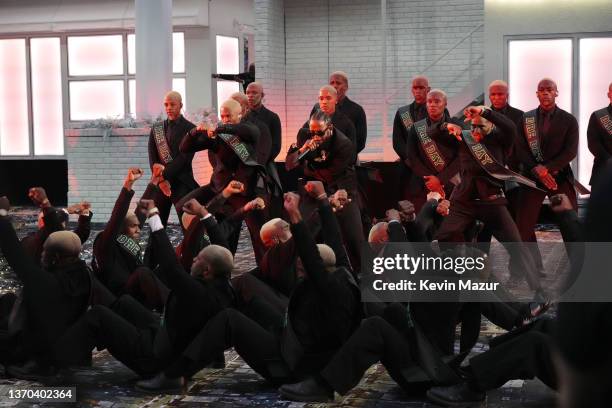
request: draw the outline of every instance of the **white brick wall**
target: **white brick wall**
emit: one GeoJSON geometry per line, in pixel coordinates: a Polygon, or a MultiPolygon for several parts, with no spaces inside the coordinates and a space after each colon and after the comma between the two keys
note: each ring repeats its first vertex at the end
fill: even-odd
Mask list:
{"type": "MultiPolygon", "coordinates": [[[[255,28],[256,78],[263,84],[265,96],[264,103],[267,107],[279,115],[283,129],[283,134],[286,134],[285,63],[285,51],[284,0],[254,0],[254,6],[256,23],[255,28]]],[[[286,147],[282,147],[281,152],[286,151],[286,147]]]]}
{"type": "MultiPolygon", "coordinates": [[[[141,167],[146,174],[134,185],[135,195],[131,206],[131,210],[135,209],[136,200],[140,198],[151,176],[148,158],[148,137],[149,133],[147,129],[140,129],[120,130],[121,135],[115,134],[103,139],[100,130],[92,129],[83,130],[67,130],[66,135],[66,154],[68,161],[68,205],[84,200],[91,201],[94,214],[93,222],[107,222],[112,210],[115,201],[119,193],[129,167],[141,167]]],[[[201,184],[206,183],[210,177],[210,172],[206,152],[198,152],[194,160],[193,165],[196,181],[201,184]]],[[[170,222],[177,222],[176,214],[172,209],[170,218],[170,222]]]]}
{"type": "MultiPolygon", "coordinates": [[[[392,160],[396,158],[390,143],[393,116],[397,107],[411,101],[409,80],[484,20],[484,5],[482,0],[387,0],[385,40],[383,36],[380,1],[367,0],[312,0],[307,2],[299,0],[255,0],[257,76],[263,80],[266,88],[274,89],[274,94],[269,94],[268,104],[276,106],[283,122],[283,154],[289,144],[294,141],[297,130],[306,120],[311,107],[316,101],[318,88],[327,82],[328,74],[335,70],[345,70],[350,76],[349,96],[365,108],[368,120],[368,142],[361,159],[392,160]],[[383,80],[383,45],[386,38],[386,67],[383,80]],[[283,101],[286,101],[286,114],[282,116],[283,101]],[[282,17],[278,14],[284,10],[284,31],[282,17]]],[[[432,86],[445,89],[450,96],[458,93],[475,78],[483,74],[483,41],[481,28],[469,40],[464,42],[428,72],[432,86]]]]}

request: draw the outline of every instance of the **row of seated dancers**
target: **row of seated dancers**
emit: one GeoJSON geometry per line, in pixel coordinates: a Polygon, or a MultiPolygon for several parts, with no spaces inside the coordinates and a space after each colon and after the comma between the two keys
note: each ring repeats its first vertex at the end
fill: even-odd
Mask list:
{"type": "MultiPolygon", "coordinates": [[[[487,303],[363,303],[336,217],[350,204],[344,190],[328,196],[321,181],[308,181],[300,191],[283,194],[284,219],[271,220],[259,231],[266,248],[260,267],[240,274],[235,269],[227,238],[248,213],[264,210],[261,199],[251,201],[219,222],[214,215],[228,199],[244,190],[244,184],[234,180],[204,206],[193,198],[183,204],[186,234],[178,247],[173,249],[153,200],[139,199],[135,213],[128,213],[134,183],[142,177],[143,170],[130,167],[108,223],[95,240],[91,268],[81,258],[81,243],[88,239],[92,212],[86,201],[63,210],[51,206],[42,188],[30,189],[30,197],[42,208],[39,230],[19,241],[10,220],[8,198],[0,197],[0,250],[24,286],[21,293],[2,295],[1,359],[10,377],[61,383],[61,368],[91,364],[92,349],[106,350],[141,377],[135,387],[148,392],[179,392],[198,371],[206,367],[223,367],[223,351],[233,347],[249,366],[278,389],[283,398],[300,401],[333,401],[334,392],[344,395],[357,385],[369,367],[380,361],[391,376],[409,395],[426,392],[431,401],[450,406],[484,401],[487,392],[512,379],[536,377],[561,393],[564,406],[581,406],[587,397],[590,406],[606,406],[608,377],[598,378],[601,373],[609,373],[609,351],[602,347],[604,339],[594,340],[596,328],[605,337],[609,334],[608,304],[560,304],[556,318],[544,314],[547,304],[511,302],[487,303]],[[478,339],[481,315],[509,332],[491,340],[489,350],[470,359],[467,365],[460,363],[478,339]],[[67,230],[67,213],[79,213],[78,227],[72,232],[67,230]],[[141,246],[139,233],[144,223],[151,230],[147,243],[141,246]],[[461,323],[460,354],[453,354],[457,324],[461,323]],[[594,350],[584,349],[584,343],[597,345],[594,350]],[[595,313],[585,324],[584,315],[595,313]],[[577,335],[579,327],[590,332],[577,335]]],[[[401,202],[370,230],[369,246],[382,250],[387,242],[428,242],[428,229],[440,228],[441,220],[448,216],[450,203],[433,192],[417,215],[411,202],[401,202]]],[[[560,219],[566,241],[610,240],[610,215],[606,208],[612,189],[612,166],[602,180],[607,185],[592,196],[585,226],[580,222],[567,196],[561,195],[552,207],[560,219]]],[[[154,175],[146,189],[158,189],[159,177],[154,175]]]]}

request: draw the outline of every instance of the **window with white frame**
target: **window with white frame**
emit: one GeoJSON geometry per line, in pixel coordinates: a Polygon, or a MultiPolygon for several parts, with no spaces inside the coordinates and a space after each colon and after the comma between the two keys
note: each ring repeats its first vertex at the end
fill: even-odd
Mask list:
{"type": "MultiPolygon", "coordinates": [[[[122,118],[135,112],[136,67],[135,54],[135,34],[121,33],[90,35],[32,36],[17,38],[0,38],[0,157],[60,157],[64,155],[64,123],[85,121],[103,118],[122,118]]],[[[173,88],[183,95],[185,106],[185,68],[184,33],[176,31],[173,35],[173,88]]]]}
{"type": "Polygon", "coordinates": [[[559,107],[575,115],[578,120],[580,133],[577,159],[573,165],[578,180],[584,185],[588,185],[592,171],[593,157],[588,148],[587,133],[588,122],[592,112],[606,106],[609,102],[607,95],[608,85],[612,80],[610,69],[612,62],[612,33],[595,37],[589,34],[576,34],[553,38],[523,38],[509,39],[507,61],[510,103],[516,107],[526,111],[538,107],[536,95],[537,84],[540,79],[548,77],[556,81],[559,92],[556,102],[559,107]]]}

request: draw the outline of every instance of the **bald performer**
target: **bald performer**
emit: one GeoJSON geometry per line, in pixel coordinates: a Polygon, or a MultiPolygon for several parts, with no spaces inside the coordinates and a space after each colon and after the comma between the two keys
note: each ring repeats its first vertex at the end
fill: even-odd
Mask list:
{"type": "Polygon", "coordinates": [[[174,203],[179,219],[182,215],[182,210],[175,205],[185,195],[199,186],[193,176],[192,164],[193,154],[184,154],[179,151],[179,147],[186,133],[196,126],[183,117],[181,110],[183,106],[181,95],[175,91],[170,91],[165,95],[163,105],[168,119],[154,124],[151,129],[148,148],[149,152],[149,163],[152,170],[155,165],[161,165],[163,179],[169,182],[171,190],[169,197],[159,191],[153,196],[142,196],[146,199],[153,199],[159,209],[162,220],[166,226],[170,211],[171,203],[174,203]]]}
{"type": "Polygon", "coordinates": [[[612,155],[612,81],[608,87],[607,96],[610,102],[608,106],[593,112],[590,117],[587,132],[588,146],[594,158],[590,185],[594,186],[612,155]]]}
{"type": "MultiPolygon", "coordinates": [[[[143,176],[143,170],[136,168],[129,168],[123,186],[113,208],[110,218],[105,227],[94,239],[92,264],[100,280],[114,295],[119,296],[126,293],[131,295],[150,309],[162,310],[168,295],[168,289],[155,274],[152,269],[156,266],[152,262],[151,257],[156,251],[147,246],[146,254],[140,243],[140,233],[141,223],[136,214],[128,212],[131,200],[134,195],[133,184],[143,176]]],[[[157,189],[151,182],[143,196],[154,195],[157,189]]]]}
{"type": "Polygon", "coordinates": [[[429,79],[425,76],[420,75],[413,77],[411,89],[414,100],[411,104],[400,107],[396,112],[393,125],[393,147],[400,160],[400,169],[401,195],[402,199],[409,199],[411,195],[409,189],[409,183],[404,182],[410,178],[411,172],[407,157],[407,143],[410,131],[415,122],[422,120],[427,117],[426,102],[426,98],[428,93],[431,89],[429,85],[429,79]]]}
{"type": "MultiPolygon", "coordinates": [[[[337,97],[336,110],[344,114],[353,124],[356,130],[355,137],[355,146],[357,154],[365,148],[367,137],[367,123],[365,111],[359,104],[351,100],[346,94],[349,88],[349,82],[348,73],[341,71],[333,71],[329,77],[329,85],[333,87],[337,93],[337,97]]],[[[318,109],[320,108],[318,103],[313,106],[310,116],[318,109]]]]}
{"type": "Polygon", "coordinates": [[[256,81],[249,84],[246,90],[246,95],[248,99],[249,115],[254,117],[266,124],[269,130],[271,138],[271,148],[268,161],[273,163],[280,151],[282,142],[281,137],[281,122],[279,116],[275,113],[267,108],[263,103],[263,99],[265,95],[262,83],[256,81]]]}
{"type": "MultiPolygon", "coordinates": [[[[330,117],[335,128],[339,130],[352,142],[355,149],[355,162],[357,158],[357,148],[356,129],[353,123],[344,113],[337,109],[338,103],[338,93],[334,87],[330,85],[325,85],[319,89],[318,101],[319,109],[328,116],[330,117]]],[[[306,121],[302,128],[307,130],[309,126],[309,121],[306,121]]],[[[311,117],[316,111],[314,107],[310,115],[311,117]]]]}
{"type": "MultiPolygon", "coordinates": [[[[260,194],[266,194],[260,187],[264,185],[260,181],[265,178],[265,168],[257,161],[256,150],[259,133],[257,126],[250,122],[242,120],[242,108],[239,102],[229,98],[220,106],[221,122],[215,129],[208,129],[202,124],[190,131],[181,144],[180,151],[186,153],[192,153],[202,150],[212,150],[216,157],[213,167],[213,171],[209,184],[195,190],[184,198],[183,201],[196,198],[201,204],[205,204],[222,191],[232,180],[239,181],[244,187],[243,191],[228,198],[227,202],[235,212],[260,194]]],[[[260,211],[249,212],[245,219],[250,233],[257,262],[259,262],[264,253],[264,249],[259,236],[259,231],[266,219],[260,211]]],[[[238,241],[233,239],[230,243],[231,250],[235,253],[238,241]]]]}
{"type": "MultiPolygon", "coordinates": [[[[9,367],[5,370],[12,376],[18,378],[38,379],[53,376],[61,362],[56,351],[62,344],[64,335],[86,310],[89,304],[92,283],[87,265],[80,257],[81,243],[77,235],[69,231],[59,231],[51,233],[44,243],[41,262],[42,267],[37,265],[24,251],[18,240],[8,215],[8,200],[0,200],[0,230],[0,249],[9,264],[23,285],[24,295],[20,310],[13,310],[17,317],[13,322],[19,324],[21,315],[25,319],[22,326],[9,327],[9,331],[16,332],[11,339],[15,342],[7,354],[0,355],[1,363],[9,367]],[[21,364],[30,359],[28,364],[11,366],[10,364],[21,364]],[[28,314],[22,314],[26,309],[28,314]]],[[[83,365],[92,358],[90,354],[83,357],[79,362],[83,365]]]]}
{"type": "Polygon", "coordinates": [[[416,121],[410,129],[406,141],[404,157],[411,171],[411,175],[407,182],[407,188],[409,199],[414,205],[417,213],[426,201],[428,192],[433,191],[439,192],[442,196],[449,196],[453,187],[457,182],[457,175],[460,169],[460,163],[458,159],[459,142],[453,137],[449,137],[446,125],[451,119],[446,109],[447,103],[447,94],[438,88],[428,92],[426,98],[426,115],[423,119],[416,121]]]}
{"type": "Polygon", "coordinates": [[[570,164],[577,154],[579,137],[577,120],[573,115],[558,107],[555,101],[558,94],[557,84],[551,79],[545,78],[538,83],[536,94],[539,101],[538,108],[525,113],[521,133],[518,138],[517,148],[523,170],[525,175],[532,178],[545,192],[521,186],[520,195],[520,205],[516,214],[516,222],[523,241],[528,241],[532,233],[538,218],[543,199],[547,196],[558,194],[564,194],[569,198],[573,208],[577,211],[577,198],[574,186],[574,177],[570,164]]]}
{"type": "MultiPolygon", "coordinates": [[[[523,118],[524,112],[509,105],[509,88],[507,83],[502,80],[494,80],[489,85],[488,89],[491,109],[502,114],[514,123],[520,136],[523,125],[523,118]]],[[[508,209],[513,219],[516,220],[517,209],[521,206],[520,195],[520,189],[518,183],[505,182],[505,195],[508,201],[508,209]]],[[[519,142],[517,139],[509,152],[506,163],[511,170],[518,173],[522,173],[522,168],[517,150],[519,142]]],[[[492,236],[492,230],[485,224],[483,231],[478,235],[478,240],[488,243],[481,247],[488,253],[490,239],[492,236]]],[[[543,262],[540,252],[536,246],[530,246],[538,270],[543,270],[543,262]]],[[[513,275],[520,269],[512,266],[510,268],[512,279],[517,280],[521,277],[513,275]]],[[[529,238],[529,242],[536,242],[536,236],[534,230],[529,238]]]]}

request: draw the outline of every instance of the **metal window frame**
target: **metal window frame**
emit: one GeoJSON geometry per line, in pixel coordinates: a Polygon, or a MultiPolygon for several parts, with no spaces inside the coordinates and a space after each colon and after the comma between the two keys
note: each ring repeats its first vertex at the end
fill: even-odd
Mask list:
{"type": "MultiPolygon", "coordinates": [[[[32,89],[32,72],[30,52],[30,40],[38,38],[60,38],[60,59],[62,98],[63,129],[82,126],[85,121],[70,120],[70,98],[69,83],[73,81],[112,80],[122,80],[124,89],[124,118],[129,114],[129,80],[136,80],[136,74],[128,74],[128,59],[127,36],[136,32],[132,30],[114,30],[85,30],[61,33],[53,32],[42,32],[34,34],[10,33],[0,35],[0,40],[13,39],[25,39],[26,67],[26,80],[28,127],[28,141],[29,151],[28,155],[0,155],[0,160],[66,160],[66,137],[63,138],[63,155],[36,155],[34,149],[33,112],[32,89]],[[70,76],[68,69],[68,37],[102,36],[101,35],[122,35],[123,74],[117,75],[104,75],[70,76]]],[[[182,78],[187,80],[186,65],[183,72],[172,73],[172,78],[182,78]]],[[[183,33],[183,40],[185,44],[185,28],[173,30],[173,33],[183,33]]]]}
{"type": "MultiPolygon", "coordinates": [[[[509,76],[509,45],[511,41],[524,41],[535,40],[558,39],[570,39],[572,44],[572,96],[571,100],[572,114],[578,121],[580,117],[580,40],[587,38],[612,38],[612,31],[606,32],[561,33],[537,34],[504,35],[503,39],[504,43],[503,62],[503,79],[508,82],[509,76]]],[[[581,177],[579,173],[580,169],[579,163],[581,154],[577,154],[576,158],[570,162],[576,178],[581,177]]]]}

